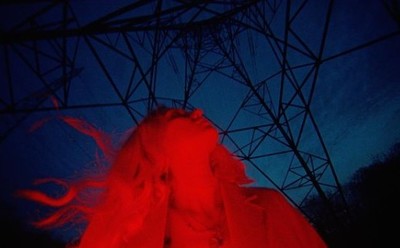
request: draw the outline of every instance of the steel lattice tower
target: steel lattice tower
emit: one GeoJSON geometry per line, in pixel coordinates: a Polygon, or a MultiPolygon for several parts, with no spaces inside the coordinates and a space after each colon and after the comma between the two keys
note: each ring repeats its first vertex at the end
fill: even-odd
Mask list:
{"type": "MultiPolygon", "coordinates": [[[[350,48],[326,55],[326,43],[329,38],[331,17],[335,7],[335,1],[320,1],[321,22],[316,24],[318,37],[310,40],[303,30],[307,23],[302,14],[314,4],[308,1],[143,1],[138,0],[101,13],[91,19],[84,16],[85,10],[79,10],[79,4],[68,1],[42,1],[35,4],[17,3],[0,5],[4,10],[19,5],[24,8],[32,8],[29,14],[7,25],[0,33],[1,53],[1,95],[0,99],[1,139],[5,140],[27,117],[35,113],[50,111],[87,110],[99,108],[120,108],[133,123],[137,123],[151,109],[160,104],[172,105],[190,109],[199,104],[202,89],[211,90],[220,78],[227,84],[226,94],[230,94],[230,86],[243,92],[238,108],[224,125],[217,123],[223,141],[242,159],[264,177],[267,182],[278,189],[301,210],[306,210],[306,199],[315,193],[326,205],[330,216],[341,217],[346,209],[345,199],[329,153],[312,111],[312,101],[322,68],[327,62],[392,38],[399,35],[399,31],[387,33],[375,39],[361,42],[350,48]],[[94,76],[77,82],[90,69],[94,76]],[[169,73],[168,79],[174,78],[175,83],[165,83],[165,70],[169,73]],[[97,97],[91,98],[79,97],[86,92],[97,97]]],[[[382,7],[398,21],[395,2],[382,1],[382,7]]],[[[311,218],[321,218],[321,213],[304,212],[311,218]]]]}

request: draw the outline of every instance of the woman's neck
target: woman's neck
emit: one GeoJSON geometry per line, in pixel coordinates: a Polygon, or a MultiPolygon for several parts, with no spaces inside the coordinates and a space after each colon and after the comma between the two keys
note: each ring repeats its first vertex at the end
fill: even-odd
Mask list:
{"type": "Polygon", "coordinates": [[[220,205],[220,197],[218,193],[218,186],[216,178],[214,176],[210,166],[208,157],[203,156],[202,159],[171,161],[171,168],[172,177],[171,182],[173,198],[175,207],[195,212],[200,211],[209,211],[220,205]]]}
{"type": "Polygon", "coordinates": [[[210,166],[209,156],[195,156],[190,159],[183,159],[182,156],[179,160],[171,161],[171,171],[172,175],[171,182],[171,186],[172,190],[171,195],[171,208],[169,211],[169,235],[172,241],[172,247],[210,247],[210,241],[216,240],[218,242],[224,240],[224,221],[222,197],[220,196],[217,180],[214,176],[210,166]]]}

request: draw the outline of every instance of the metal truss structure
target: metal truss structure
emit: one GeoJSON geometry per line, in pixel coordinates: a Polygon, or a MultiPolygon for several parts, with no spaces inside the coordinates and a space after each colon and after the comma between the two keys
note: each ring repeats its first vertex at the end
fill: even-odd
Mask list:
{"type": "MultiPolygon", "coordinates": [[[[280,190],[294,204],[311,218],[322,218],[318,214],[307,211],[307,199],[315,194],[327,205],[332,216],[342,216],[346,208],[345,199],[329,153],[312,111],[312,101],[322,68],[328,62],[400,35],[399,29],[369,40],[365,40],[339,51],[327,51],[332,16],[335,8],[335,1],[318,1],[319,23],[313,23],[315,38],[308,37],[309,21],[304,13],[313,9],[316,1],[276,1],[262,0],[240,1],[162,1],[138,1],[108,5],[88,6],[85,13],[85,4],[72,1],[39,1],[33,5],[20,1],[0,6],[3,12],[17,6],[29,14],[13,16],[0,32],[1,53],[0,112],[1,124],[0,135],[3,142],[27,117],[40,112],[116,108],[124,110],[127,119],[136,124],[151,109],[160,104],[190,109],[199,104],[204,95],[203,91],[213,91],[213,87],[223,87],[227,96],[235,91],[241,91],[236,110],[222,124],[215,121],[224,143],[228,146],[270,185],[280,190]]],[[[382,1],[382,7],[399,22],[395,2],[382,1]]]]}

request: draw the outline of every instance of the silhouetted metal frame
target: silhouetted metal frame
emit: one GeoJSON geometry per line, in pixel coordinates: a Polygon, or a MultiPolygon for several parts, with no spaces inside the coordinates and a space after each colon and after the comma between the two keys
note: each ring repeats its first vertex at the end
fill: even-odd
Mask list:
{"type": "MultiPolygon", "coordinates": [[[[15,124],[0,133],[2,141],[30,114],[35,112],[74,109],[84,109],[123,106],[134,123],[138,123],[143,114],[133,106],[139,102],[144,102],[148,111],[163,102],[168,101],[174,106],[191,109],[190,99],[212,73],[218,73],[246,86],[249,91],[227,128],[220,128],[223,139],[229,139],[236,147],[238,156],[251,165],[300,209],[307,198],[315,190],[334,215],[341,215],[340,211],[345,211],[346,205],[341,187],[328,151],[310,108],[321,65],[327,62],[400,35],[399,30],[355,46],[328,57],[324,57],[324,52],[334,0],[329,1],[319,50],[316,55],[292,28],[291,24],[309,1],[302,1],[296,10],[291,7],[291,1],[286,1],[284,35],[283,39],[274,34],[268,22],[265,8],[275,14],[283,2],[269,1],[229,1],[223,4],[230,8],[222,13],[213,9],[215,1],[195,1],[179,2],[173,7],[164,9],[162,0],[151,2],[142,0],[122,7],[81,27],[68,1],[53,1],[40,10],[7,31],[0,31],[0,41],[4,54],[5,67],[10,102],[0,98],[0,115],[16,116],[15,124]],[[78,48],[82,40],[90,51],[118,98],[117,102],[86,103],[77,105],[69,104],[71,82],[83,69],[77,65],[78,48]],[[246,29],[263,35],[281,69],[271,74],[261,82],[253,82],[247,72],[239,52],[235,45],[235,37],[246,29]],[[172,99],[157,97],[157,80],[158,63],[163,56],[168,56],[175,73],[179,73],[172,52],[181,51],[185,59],[184,70],[184,85],[182,99],[172,99]],[[18,101],[14,97],[15,91],[10,59],[11,52],[20,58],[43,84],[43,89],[18,101]],[[132,75],[126,92],[121,92],[95,47],[94,42],[129,60],[133,66],[132,75]],[[265,172],[262,165],[256,163],[255,159],[282,154],[293,154],[292,161],[289,165],[285,178],[279,183],[265,172]],[[239,129],[230,129],[240,111],[247,110],[260,106],[259,115],[267,114],[272,122],[239,129]],[[310,121],[314,131],[319,140],[323,153],[318,155],[305,152],[300,149],[300,138],[307,121],[310,121]],[[255,152],[267,138],[287,146],[287,150],[254,155],[255,152]],[[274,77],[280,77],[280,95],[277,106],[266,100],[271,98],[267,82],[274,77]],[[54,23],[36,23],[38,17],[55,8],[60,8],[63,16],[62,21],[54,23]],[[138,46],[151,46],[151,65],[147,68],[141,63],[134,48],[138,46]],[[313,61],[292,67],[288,59],[288,48],[295,50],[313,61]],[[133,10],[155,3],[154,11],[144,16],[119,18],[133,10]],[[343,200],[343,209],[334,209],[325,190],[328,186],[343,200]],[[231,135],[243,131],[252,131],[249,143],[241,147],[231,135]],[[119,50],[112,42],[101,36],[109,34],[119,35],[122,41],[127,46],[127,51],[119,50]],[[294,201],[289,193],[293,188],[310,188],[301,201],[294,201]],[[40,56],[46,56],[59,66],[44,71],[40,66],[40,56]],[[292,131],[291,121],[297,118],[302,118],[299,136],[296,138],[292,131]],[[202,60],[210,51],[221,56],[212,66],[202,60]],[[38,48],[38,42],[45,42],[54,47],[55,54],[46,53],[38,48]],[[311,67],[303,81],[297,81],[295,69],[311,67]],[[296,92],[288,102],[284,102],[283,95],[286,87],[293,87],[296,92]],[[50,73],[60,69],[60,79],[51,83],[46,76],[50,73]],[[41,106],[50,96],[56,98],[60,106],[41,106]],[[35,59],[33,63],[19,49],[32,49],[35,59]],[[148,96],[137,96],[136,89],[143,84],[148,92],[148,96]],[[321,178],[324,173],[330,173],[334,180],[329,183],[322,182],[321,178]],[[303,50],[289,43],[289,36],[295,38],[301,45],[303,50]],[[301,109],[294,117],[287,113],[290,107],[301,109]],[[308,98],[303,92],[303,87],[307,84],[312,84],[308,98]],[[187,21],[179,21],[189,11],[194,11],[187,21]],[[198,21],[198,16],[205,13],[209,17],[198,21]],[[75,49],[69,50],[72,41],[76,41],[75,49]],[[294,104],[294,99],[300,99],[301,105],[294,104]],[[218,33],[215,27],[222,28],[224,33],[218,33]],[[296,180],[289,180],[290,175],[298,176],[296,180]],[[230,75],[225,71],[230,68],[234,70],[230,75]],[[75,24],[76,28],[70,28],[71,23],[75,24]],[[299,163],[303,172],[299,173],[299,163]],[[243,148],[250,148],[248,153],[243,148]],[[200,80],[200,75],[206,75],[200,80]],[[61,97],[57,92],[62,91],[61,97]],[[262,136],[255,135],[261,132],[262,136]]],[[[395,20],[399,21],[395,6],[383,1],[384,6],[395,20]]],[[[250,44],[251,53],[255,54],[253,44],[250,44]]],[[[249,35],[249,43],[253,38],[249,35]]]]}

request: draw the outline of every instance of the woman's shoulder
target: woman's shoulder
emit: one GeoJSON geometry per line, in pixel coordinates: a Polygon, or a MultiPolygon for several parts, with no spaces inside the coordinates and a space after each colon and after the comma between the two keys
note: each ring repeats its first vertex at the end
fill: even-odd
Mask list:
{"type": "Polygon", "coordinates": [[[254,187],[240,187],[240,189],[241,193],[248,197],[259,198],[263,198],[273,200],[281,200],[285,199],[281,192],[280,192],[277,190],[272,188],[254,187]]]}
{"type": "Polygon", "coordinates": [[[245,198],[247,203],[253,204],[266,209],[287,208],[293,208],[293,207],[282,193],[276,189],[271,188],[255,187],[240,187],[239,191],[241,195],[245,198]]]}

